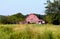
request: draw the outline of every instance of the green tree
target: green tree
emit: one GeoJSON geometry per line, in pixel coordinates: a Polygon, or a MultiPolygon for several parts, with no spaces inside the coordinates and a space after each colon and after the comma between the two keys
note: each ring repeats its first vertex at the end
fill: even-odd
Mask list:
{"type": "MultiPolygon", "coordinates": [[[[56,19],[56,21],[58,21],[59,21],[60,20],[56,18],[60,17],[57,15],[60,14],[60,6],[59,2],[54,0],[54,2],[51,2],[50,0],[48,1],[47,2],[46,10],[45,13],[46,13],[45,20],[49,22],[47,23],[54,23],[56,19]]],[[[60,22],[58,22],[58,23],[59,23],[60,22]]]]}
{"type": "Polygon", "coordinates": [[[7,17],[5,16],[0,15],[0,23],[2,24],[6,24],[7,22],[7,17]]]}
{"type": "Polygon", "coordinates": [[[20,21],[24,21],[25,20],[25,16],[23,14],[19,13],[12,15],[7,18],[11,20],[8,20],[12,23],[16,23],[20,21]]]}
{"type": "Polygon", "coordinates": [[[20,21],[24,21],[25,20],[25,16],[23,14],[19,13],[9,16],[0,16],[0,24],[15,24],[19,22],[20,21]]]}

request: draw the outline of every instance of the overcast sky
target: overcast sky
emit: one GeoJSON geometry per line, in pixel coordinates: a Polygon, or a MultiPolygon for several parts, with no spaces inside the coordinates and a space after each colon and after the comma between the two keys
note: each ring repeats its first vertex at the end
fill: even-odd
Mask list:
{"type": "Polygon", "coordinates": [[[27,14],[34,13],[40,14],[44,14],[45,8],[44,2],[45,4],[47,0],[0,0],[0,15],[10,15],[15,14],[19,12],[20,12],[25,15],[27,14]]]}

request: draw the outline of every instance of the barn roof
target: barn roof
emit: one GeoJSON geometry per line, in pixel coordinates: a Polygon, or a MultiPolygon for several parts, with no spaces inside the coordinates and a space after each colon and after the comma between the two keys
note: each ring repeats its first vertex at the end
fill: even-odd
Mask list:
{"type": "Polygon", "coordinates": [[[31,13],[32,14],[27,14],[26,18],[27,17],[30,15],[35,15],[40,19],[41,19],[45,16],[39,14],[31,13]]]}

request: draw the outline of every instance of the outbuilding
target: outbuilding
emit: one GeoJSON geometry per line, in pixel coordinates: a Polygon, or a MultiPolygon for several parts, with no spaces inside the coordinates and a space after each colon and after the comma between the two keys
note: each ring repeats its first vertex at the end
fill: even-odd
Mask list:
{"type": "Polygon", "coordinates": [[[24,20],[28,23],[32,23],[39,24],[45,24],[45,21],[41,19],[40,19],[34,14],[29,14],[26,18],[26,20],[24,20]]]}

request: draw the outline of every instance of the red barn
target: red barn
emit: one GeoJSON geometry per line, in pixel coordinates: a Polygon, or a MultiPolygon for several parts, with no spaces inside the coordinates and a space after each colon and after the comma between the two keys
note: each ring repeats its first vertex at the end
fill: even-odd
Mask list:
{"type": "Polygon", "coordinates": [[[45,21],[40,19],[34,14],[29,14],[26,19],[25,21],[28,23],[32,23],[39,24],[45,23],[45,21]]]}

